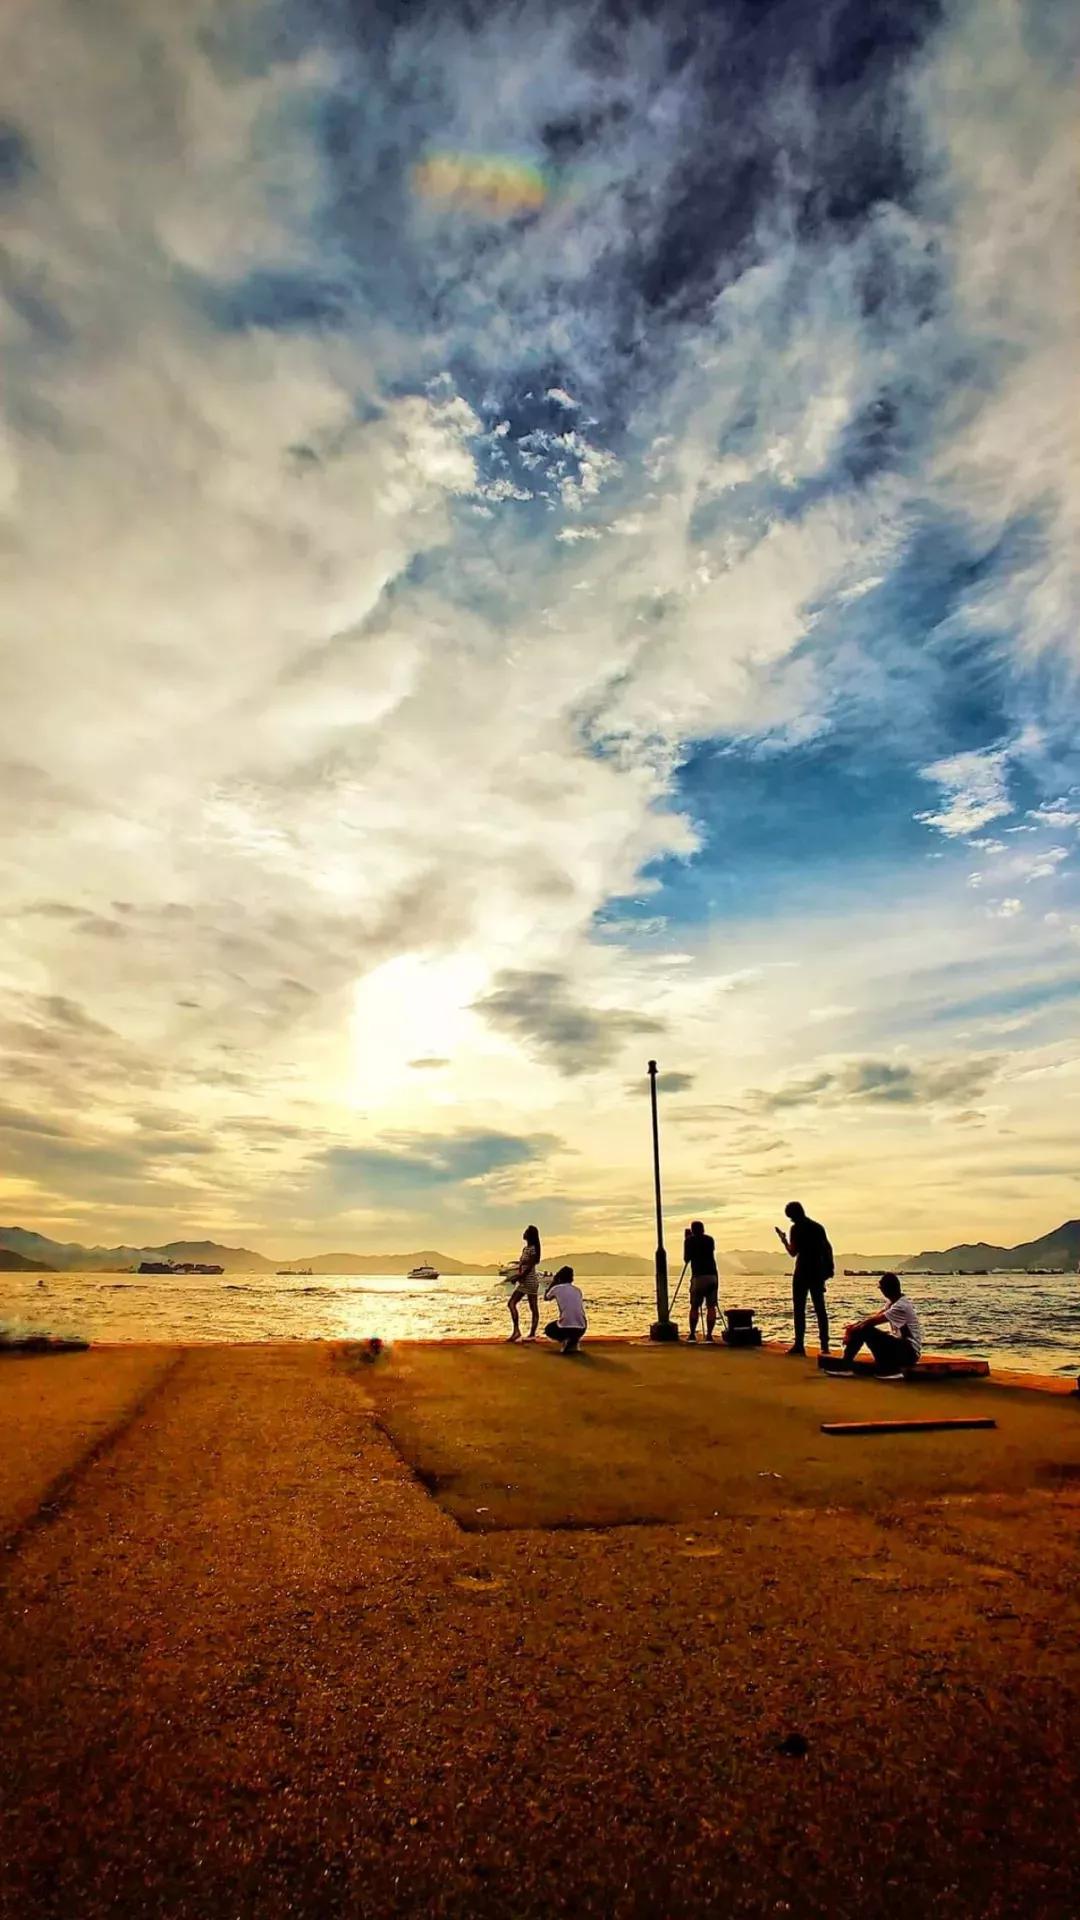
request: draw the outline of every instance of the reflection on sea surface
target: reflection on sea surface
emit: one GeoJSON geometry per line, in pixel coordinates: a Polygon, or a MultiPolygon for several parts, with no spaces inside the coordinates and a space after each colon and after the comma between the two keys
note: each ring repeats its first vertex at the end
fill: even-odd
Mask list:
{"type": "MultiPolygon", "coordinates": [[[[307,1339],[434,1339],[496,1337],[508,1331],[507,1284],[488,1275],[455,1275],[428,1282],[399,1276],[227,1274],[219,1277],[84,1273],[45,1275],[0,1275],[0,1328],[72,1334],[103,1342],[307,1339]]],[[[927,1350],[984,1354],[999,1365],[1039,1372],[1080,1371],[1080,1280],[1076,1275],[913,1276],[910,1287],[922,1319],[927,1350]]],[[[582,1278],[592,1331],[643,1336],[655,1312],[651,1281],[637,1277],[582,1278]]],[[[790,1285],[782,1275],[726,1277],[722,1280],[722,1306],[754,1306],[766,1339],[783,1338],[790,1333],[790,1285]]],[[[879,1303],[874,1281],[838,1277],[829,1287],[830,1313],[836,1327],[879,1303]]],[[[685,1297],[675,1310],[685,1321],[685,1297]]]]}

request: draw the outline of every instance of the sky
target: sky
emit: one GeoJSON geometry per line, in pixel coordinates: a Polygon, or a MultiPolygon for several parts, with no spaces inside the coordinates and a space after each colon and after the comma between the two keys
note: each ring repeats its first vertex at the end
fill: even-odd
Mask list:
{"type": "Polygon", "coordinates": [[[658,1059],[668,1239],[701,1214],[725,1248],[765,1247],[789,1197],[824,1219],[837,1247],[912,1251],[978,1237],[1011,1245],[1080,1212],[1080,811],[1076,165],[1077,18],[1053,0],[823,0],[822,4],[391,5],[339,0],[8,0],[0,36],[2,650],[0,654],[0,1218],[68,1240],[136,1244],[200,1234],[289,1253],[424,1247],[506,1257],[533,1220],[549,1243],[647,1252],[653,1242],[647,1060],[658,1059]]]}

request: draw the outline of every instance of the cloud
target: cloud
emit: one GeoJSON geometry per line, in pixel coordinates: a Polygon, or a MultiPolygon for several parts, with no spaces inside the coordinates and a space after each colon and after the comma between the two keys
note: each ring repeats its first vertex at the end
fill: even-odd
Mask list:
{"type": "Polygon", "coordinates": [[[1064,19],[1045,9],[1036,23],[1016,0],[965,0],[952,8],[917,72],[915,93],[930,150],[925,198],[948,262],[955,316],[986,375],[977,391],[946,396],[948,434],[943,434],[936,467],[954,502],[981,531],[984,552],[1011,526],[1026,523],[1030,535],[1013,565],[979,567],[966,596],[967,623],[1013,634],[1020,657],[1055,651],[1076,664],[1077,555],[1080,550],[1080,452],[1062,396],[1070,391],[1080,300],[1074,257],[1075,43],[1064,19]]]}
{"type": "Polygon", "coordinates": [[[496,976],[492,989],[474,1004],[492,1026],[519,1039],[532,1052],[554,1064],[559,1072],[571,1078],[599,1070],[615,1061],[628,1039],[663,1031],[662,1022],[620,1008],[588,1006],[576,998],[570,981],[558,973],[507,969],[496,976]]]}
{"type": "MultiPolygon", "coordinates": [[[[789,21],[789,37],[703,9],[693,27],[590,10],[294,10],[286,36],[272,7],[123,1],[91,24],[75,0],[14,9],[3,75],[5,236],[0,497],[7,644],[0,672],[0,826],[5,832],[3,1029],[6,1097],[53,1129],[77,1113],[86,1152],[124,1154],[131,1201],[170,1207],[180,1180],[222,1214],[307,1204],[320,1153],[389,1151],[384,1140],[515,1134],[522,1118],[583,1149],[580,1204],[632,1203],[638,1137],[623,1115],[629,1047],[661,1029],[703,1082],[722,1069],[734,1105],[768,1081],[779,1044],[826,1101],[841,1069],[806,1045],[810,1008],[849,1007],[843,1038],[871,1062],[921,1038],[920,954],[870,1006],[877,936],[851,932],[853,843],[882,842],[856,906],[917,917],[924,953],[954,938],[952,846],[1017,806],[1034,838],[1024,872],[987,846],[1003,917],[978,912],[981,966],[1026,933],[1003,912],[1036,876],[1072,926],[1074,879],[1058,853],[1076,809],[1070,721],[1076,626],[1066,615],[1077,495],[1068,427],[1071,89],[1058,28],[1001,1],[916,17],[898,45],[892,7],[870,0],[853,53],[848,13],[789,21]],[[940,788],[941,886],[884,855],[890,806],[912,842],[919,769],[940,788]],[[852,781],[808,822],[806,745],[851,753],[852,781]],[[457,155],[484,192],[437,198],[413,189],[433,155],[457,155]],[[815,919],[773,878],[762,848],[798,840],[815,919]],[[507,151],[530,190],[511,206],[489,158],[507,151]],[[762,778],[748,809],[730,775],[752,763],[762,778]],[[179,1119],[134,1118],[156,1098],[179,1119]],[[666,929],[681,962],[649,949],[666,929]]],[[[56,1209],[91,1191],[72,1154],[35,1162],[56,1209]]],[[[376,1209],[378,1162],[356,1168],[376,1209]]]]}
{"type": "MultiPolygon", "coordinates": [[[[658,1093],[676,1094],[686,1091],[695,1084],[696,1076],[692,1074],[673,1070],[658,1073],[656,1077],[656,1088],[658,1093]]],[[[638,1083],[630,1083],[636,1087],[638,1083]]]]}
{"type": "Polygon", "coordinates": [[[495,1174],[532,1165],[550,1156],[561,1145],[553,1135],[513,1136],[496,1132],[463,1132],[442,1136],[404,1133],[388,1137],[386,1146],[335,1146],[324,1149],[314,1161],[343,1206],[350,1201],[441,1189],[482,1184],[495,1174]]]}
{"type": "Polygon", "coordinates": [[[918,819],[937,828],[949,838],[965,837],[977,833],[992,821],[1010,813],[1013,809],[1008,796],[1007,781],[1008,753],[1002,750],[959,753],[921,769],[922,778],[940,785],[948,799],[939,811],[918,814],[918,819]]]}
{"type": "Polygon", "coordinates": [[[757,1095],[760,1110],[770,1113],[796,1107],[870,1104],[930,1107],[961,1106],[982,1096],[998,1069],[997,1060],[983,1059],[930,1062],[915,1065],[878,1059],[854,1060],[790,1082],[773,1091],[757,1095]]]}

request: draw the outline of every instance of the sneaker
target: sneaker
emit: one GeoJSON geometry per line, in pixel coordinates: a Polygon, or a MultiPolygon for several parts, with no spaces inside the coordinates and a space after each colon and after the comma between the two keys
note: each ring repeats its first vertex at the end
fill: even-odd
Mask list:
{"type": "Polygon", "coordinates": [[[857,1371],[853,1363],[846,1363],[840,1359],[831,1363],[827,1371],[830,1376],[835,1375],[848,1378],[855,1377],[857,1371]]]}
{"type": "Polygon", "coordinates": [[[696,1343],[697,1336],[695,1331],[688,1331],[687,1338],[688,1343],[696,1343]]]}
{"type": "Polygon", "coordinates": [[[905,1376],[903,1372],[893,1372],[891,1373],[877,1373],[874,1377],[878,1380],[884,1382],[900,1382],[904,1380],[905,1376]]]}
{"type": "Polygon", "coordinates": [[[794,1345],[787,1350],[788,1357],[806,1357],[806,1351],[804,1346],[794,1345]]]}

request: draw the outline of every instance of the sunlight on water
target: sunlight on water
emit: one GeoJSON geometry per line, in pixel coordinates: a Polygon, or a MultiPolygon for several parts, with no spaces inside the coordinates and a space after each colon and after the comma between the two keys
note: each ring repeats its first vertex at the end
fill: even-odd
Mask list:
{"type": "MultiPolygon", "coordinates": [[[[498,1337],[510,1328],[505,1305],[510,1286],[489,1276],[447,1276],[433,1283],[399,1276],[225,1274],[220,1277],[79,1273],[47,1276],[41,1288],[35,1275],[5,1274],[0,1279],[0,1328],[73,1334],[101,1342],[383,1338],[387,1340],[498,1337]]],[[[1080,1280],[1074,1275],[1000,1275],[912,1279],[911,1291],[923,1321],[926,1350],[983,1354],[999,1365],[1039,1372],[1080,1371],[1080,1280]]],[[[636,1336],[645,1334],[655,1311],[651,1279],[618,1276],[582,1280],[592,1331],[636,1336]]],[[[723,1282],[722,1305],[754,1306],[766,1340],[790,1337],[790,1285],[783,1276],[748,1276],[723,1282]]],[[[845,1322],[879,1303],[873,1282],[838,1278],[829,1289],[829,1309],[837,1336],[845,1322]]],[[[685,1329],[685,1290],[675,1310],[685,1329]]]]}

